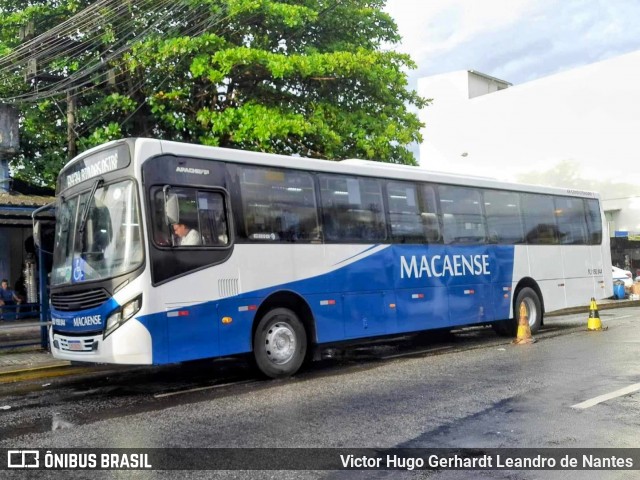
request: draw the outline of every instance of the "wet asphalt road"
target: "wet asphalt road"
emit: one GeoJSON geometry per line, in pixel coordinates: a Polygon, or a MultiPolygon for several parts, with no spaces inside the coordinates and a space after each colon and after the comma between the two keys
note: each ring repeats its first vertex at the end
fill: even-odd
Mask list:
{"type": "MultiPolygon", "coordinates": [[[[12,408],[0,411],[0,448],[216,447],[471,448],[536,447],[640,447],[640,393],[625,395],[579,411],[571,406],[640,381],[640,307],[600,311],[607,332],[586,332],[586,314],[551,318],[534,346],[513,346],[487,328],[466,330],[433,339],[404,339],[375,346],[361,346],[333,352],[333,358],[317,362],[291,380],[267,381],[259,378],[249,363],[234,358],[149,369],[109,368],[86,375],[0,386],[0,405],[12,408]]],[[[514,479],[640,478],[640,471],[512,471],[508,471],[316,472],[143,472],[6,472],[10,478],[209,478],[422,478],[447,479],[485,478],[514,479]]]]}

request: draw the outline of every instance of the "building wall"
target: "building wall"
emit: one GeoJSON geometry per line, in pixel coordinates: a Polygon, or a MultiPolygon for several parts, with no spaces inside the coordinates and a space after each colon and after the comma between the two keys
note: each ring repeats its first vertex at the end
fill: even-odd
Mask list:
{"type": "Polygon", "coordinates": [[[640,51],[473,98],[461,86],[462,72],[423,78],[418,83],[418,94],[434,100],[433,105],[420,112],[421,120],[427,125],[423,132],[424,141],[420,147],[421,166],[434,170],[488,176],[512,181],[529,172],[549,170],[564,161],[575,162],[579,167],[576,176],[610,183],[600,191],[607,200],[619,197],[615,183],[637,184],[640,196],[640,151],[637,147],[637,134],[640,130],[640,87],[640,51]]]}
{"type": "Polygon", "coordinates": [[[427,77],[422,78],[418,80],[418,92],[422,95],[433,100],[432,106],[428,108],[428,110],[444,108],[449,108],[454,104],[465,102],[469,99],[469,87],[468,72],[465,70],[427,77]]]}
{"type": "Polygon", "coordinates": [[[510,84],[504,81],[497,79],[471,71],[468,72],[468,98],[474,98],[483,95],[496,92],[503,89],[508,88],[510,84]]]}
{"type": "Polygon", "coordinates": [[[640,151],[637,140],[640,124],[640,51],[519,85],[503,88],[507,82],[492,84],[491,77],[480,75],[474,76],[465,71],[424,78],[418,81],[418,94],[433,99],[433,104],[419,113],[426,126],[420,150],[420,165],[432,170],[494,177],[502,180],[544,184],[600,191],[611,238],[613,264],[640,273],[640,151]],[[539,172],[545,172],[553,178],[547,178],[539,172]]]}

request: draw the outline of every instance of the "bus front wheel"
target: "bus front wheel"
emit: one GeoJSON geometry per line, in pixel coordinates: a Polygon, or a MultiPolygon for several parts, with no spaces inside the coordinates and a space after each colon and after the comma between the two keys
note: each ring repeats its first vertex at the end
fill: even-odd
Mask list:
{"type": "Polygon", "coordinates": [[[307,347],[306,333],[303,325],[294,312],[286,308],[277,308],[268,312],[260,321],[254,334],[253,345],[255,359],[258,367],[266,376],[273,378],[280,378],[293,375],[301,366],[305,358],[307,347]]]}

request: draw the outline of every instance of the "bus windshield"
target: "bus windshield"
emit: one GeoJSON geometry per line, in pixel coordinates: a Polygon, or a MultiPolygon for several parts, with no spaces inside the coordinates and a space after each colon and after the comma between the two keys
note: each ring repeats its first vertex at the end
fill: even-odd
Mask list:
{"type": "Polygon", "coordinates": [[[131,179],[104,186],[99,183],[94,183],[91,189],[70,198],[60,198],[58,203],[53,265],[51,280],[51,286],[100,280],[115,277],[137,268],[143,261],[143,254],[139,210],[135,184],[131,179]]]}

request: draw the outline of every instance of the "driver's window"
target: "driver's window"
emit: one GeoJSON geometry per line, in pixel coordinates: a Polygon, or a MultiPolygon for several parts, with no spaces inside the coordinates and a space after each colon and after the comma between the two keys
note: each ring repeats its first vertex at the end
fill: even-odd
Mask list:
{"type": "Polygon", "coordinates": [[[225,198],[221,192],[200,190],[191,188],[174,187],[168,188],[156,187],[152,190],[153,206],[153,220],[154,242],[160,246],[170,246],[183,248],[200,247],[224,247],[230,244],[228,222],[226,213],[225,198]],[[178,202],[177,218],[172,218],[169,225],[165,213],[165,200],[170,197],[178,202]]]}

